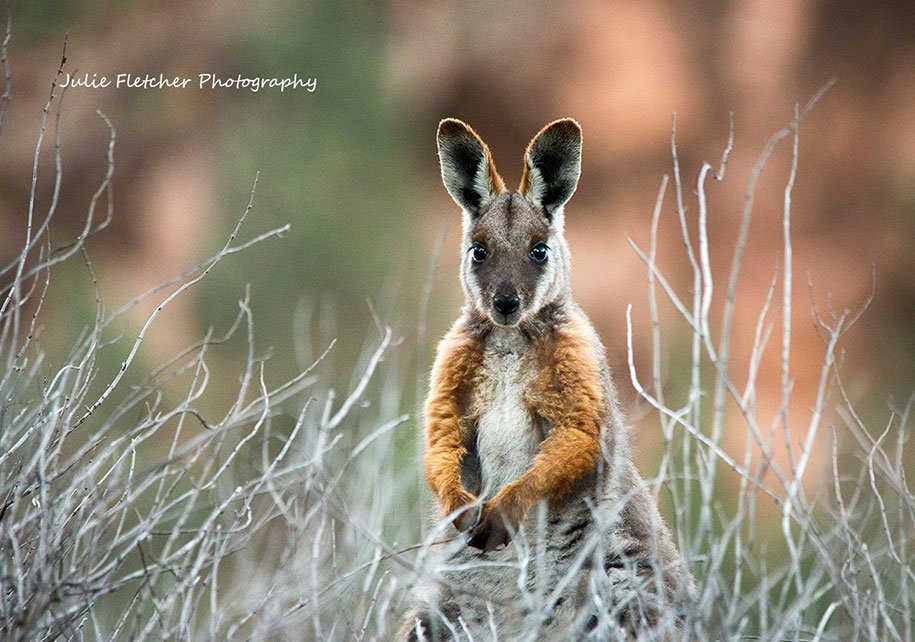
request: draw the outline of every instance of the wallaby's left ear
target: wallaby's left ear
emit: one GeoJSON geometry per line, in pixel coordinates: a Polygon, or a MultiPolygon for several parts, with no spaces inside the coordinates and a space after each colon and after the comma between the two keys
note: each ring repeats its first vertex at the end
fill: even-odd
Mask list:
{"type": "Polygon", "coordinates": [[[552,222],[557,215],[561,214],[563,205],[571,198],[577,186],[581,170],[581,155],[582,135],[580,126],[575,120],[567,118],[552,122],[541,130],[531,141],[526,151],[520,190],[533,205],[540,208],[545,216],[552,222]]]}

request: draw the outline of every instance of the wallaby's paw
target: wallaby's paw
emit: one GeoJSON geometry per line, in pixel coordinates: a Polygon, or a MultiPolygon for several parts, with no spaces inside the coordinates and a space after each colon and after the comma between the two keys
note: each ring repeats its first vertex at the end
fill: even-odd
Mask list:
{"type": "Polygon", "coordinates": [[[450,519],[455,528],[462,532],[467,530],[476,524],[480,518],[480,506],[471,506],[478,500],[463,488],[459,488],[453,492],[440,498],[440,503],[443,513],[443,517],[450,519]]]}
{"type": "Polygon", "coordinates": [[[477,525],[470,531],[469,545],[484,551],[491,551],[510,542],[514,534],[518,529],[524,516],[522,508],[513,500],[511,495],[500,493],[497,497],[483,505],[482,517],[477,525]]]}
{"type": "Polygon", "coordinates": [[[451,521],[459,532],[465,532],[470,530],[480,523],[482,512],[482,506],[465,506],[464,510],[451,521]]]}
{"type": "Polygon", "coordinates": [[[499,518],[498,522],[507,526],[510,532],[516,532],[524,520],[527,511],[532,502],[526,498],[525,486],[517,481],[505,486],[491,501],[487,502],[484,508],[484,514],[490,514],[499,518]]]}
{"type": "Polygon", "coordinates": [[[487,511],[481,522],[474,527],[470,532],[470,536],[467,542],[469,546],[488,552],[508,544],[511,539],[511,534],[502,516],[492,511],[487,511]]]}

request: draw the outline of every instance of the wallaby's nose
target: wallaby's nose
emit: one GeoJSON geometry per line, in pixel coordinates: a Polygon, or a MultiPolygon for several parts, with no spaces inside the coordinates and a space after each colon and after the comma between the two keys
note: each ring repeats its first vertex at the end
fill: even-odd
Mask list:
{"type": "Polygon", "coordinates": [[[517,310],[519,306],[519,300],[517,296],[499,296],[494,297],[493,304],[496,310],[502,315],[507,316],[511,314],[517,310]]]}

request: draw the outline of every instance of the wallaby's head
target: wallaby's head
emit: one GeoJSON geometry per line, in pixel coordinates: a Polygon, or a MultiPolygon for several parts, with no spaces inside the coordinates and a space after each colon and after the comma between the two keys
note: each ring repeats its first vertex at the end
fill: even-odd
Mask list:
{"type": "Polygon", "coordinates": [[[525,152],[522,179],[517,191],[507,191],[496,169],[489,148],[467,124],[455,119],[444,119],[439,125],[437,139],[443,181],[448,191],[463,212],[461,280],[467,300],[482,314],[501,327],[515,325],[532,317],[546,305],[569,295],[569,251],[563,235],[563,207],[575,191],[580,174],[581,129],[573,119],[558,120],[546,126],[532,139],[525,152]]]}

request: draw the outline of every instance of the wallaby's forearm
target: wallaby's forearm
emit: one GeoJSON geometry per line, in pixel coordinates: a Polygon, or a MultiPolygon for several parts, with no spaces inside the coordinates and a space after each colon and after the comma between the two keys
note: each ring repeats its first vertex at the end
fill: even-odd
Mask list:
{"type": "Polygon", "coordinates": [[[432,373],[430,392],[425,406],[426,452],[424,459],[424,471],[427,482],[441,504],[445,516],[475,499],[461,484],[461,464],[466,451],[464,444],[463,406],[470,391],[471,382],[482,361],[482,348],[479,342],[463,336],[456,328],[441,343],[432,373]]]}

